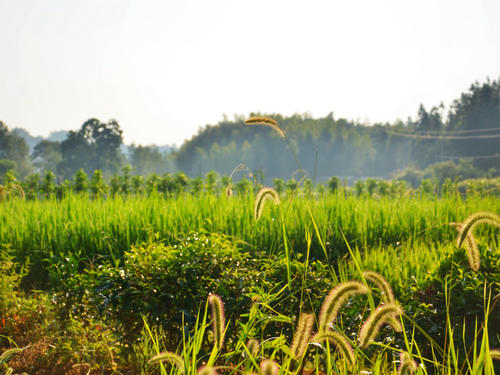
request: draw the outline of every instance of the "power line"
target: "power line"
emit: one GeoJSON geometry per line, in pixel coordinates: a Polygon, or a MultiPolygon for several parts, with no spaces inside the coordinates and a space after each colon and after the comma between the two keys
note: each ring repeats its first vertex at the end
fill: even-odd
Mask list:
{"type": "Polygon", "coordinates": [[[441,157],[448,159],[475,159],[473,160],[480,159],[487,159],[500,158],[500,154],[494,154],[492,155],[488,155],[470,156],[450,156],[444,155],[441,157]]]}
{"type": "Polygon", "coordinates": [[[417,139],[432,139],[451,140],[455,140],[478,139],[496,139],[500,138],[500,134],[484,135],[460,136],[451,136],[453,135],[448,136],[444,135],[445,136],[425,135],[413,134],[401,132],[392,131],[390,130],[384,129],[387,133],[392,135],[410,138],[417,139]]]}
{"type": "Polygon", "coordinates": [[[495,127],[497,128],[486,128],[478,129],[456,130],[428,130],[409,132],[403,132],[401,133],[414,134],[435,134],[440,135],[455,134],[480,133],[496,131],[500,131],[500,127],[495,127]]]}

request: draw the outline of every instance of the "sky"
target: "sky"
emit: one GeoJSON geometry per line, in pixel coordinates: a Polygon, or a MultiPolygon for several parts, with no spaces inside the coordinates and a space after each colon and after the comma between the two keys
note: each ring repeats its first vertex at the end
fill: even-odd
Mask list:
{"type": "Polygon", "coordinates": [[[291,114],[306,113],[319,118],[333,112],[334,116],[370,123],[403,120],[415,116],[420,102],[429,108],[442,102],[447,106],[474,82],[500,78],[500,0],[494,0],[378,0],[324,1],[258,0],[0,0],[0,119],[11,128],[23,127],[33,135],[47,136],[52,131],[78,129],[88,118],[97,118],[104,122],[115,118],[122,128],[126,143],[147,144],[180,144],[197,133],[200,127],[220,121],[224,116],[247,115],[252,112],[291,114]]]}

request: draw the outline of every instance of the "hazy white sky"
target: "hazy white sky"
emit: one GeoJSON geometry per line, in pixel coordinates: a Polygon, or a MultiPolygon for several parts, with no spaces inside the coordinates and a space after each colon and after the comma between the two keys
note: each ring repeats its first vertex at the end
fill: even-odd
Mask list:
{"type": "Polygon", "coordinates": [[[419,102],[429,107],[444,102],[446,106],[474,81],[500,78],[500,0],[439,0],[330,1],[254,0],[250,1],[208,0],[0,0],[0,119],[10,127],[23,127],[35,135],[46,135],[53,130],[78,129],[88,118],[97,117],[103,122],[115,117],[124,131],[125,141],[143,144],[181,143],[192,136],[201,125],[214,124],[227,115],[261,112],[290,114],[308,112],[317,117],[333,111],[335,116],[374,122],[415,116],[419,102]]]}

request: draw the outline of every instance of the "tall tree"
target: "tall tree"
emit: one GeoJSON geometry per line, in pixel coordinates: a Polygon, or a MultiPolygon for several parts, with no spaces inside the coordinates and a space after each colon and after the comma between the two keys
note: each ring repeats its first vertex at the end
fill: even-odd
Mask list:
{"type": "Polygon", "coordinates": [[[58,165],[62,160],[61,147],[61,143],[47,140],[43,140],[34,146],[32,157],[35,167],[42,171],[50,170],[55,171],[58,165]]]}
{"type": "Polygon", "coordinates": [[[17,135],[9,131],[8,127],[0,120],[0,159],[12,160],[16,165],[16,173],[22,178],[31,173],[32,169],[31,160],[29,156],[29,148],[24,139],[17,135]]]}
{"type": "Polygon", "coordinates": [[[88,175],[92,174],[95,170],[99,169],[108,174],[114,173],[119,169],[122,159],[120,151],[120,146],[123,142],[122,131],[116,120],[110,120],[106,123],[101,122],[95,118],[87,120],[78,131],[70,131],[67,138],[61,144],[61,151],[63,158],[58,167],[59,172],[66,177],[69,177],[76,173],[79,169],[83,169],[88,175]]]}

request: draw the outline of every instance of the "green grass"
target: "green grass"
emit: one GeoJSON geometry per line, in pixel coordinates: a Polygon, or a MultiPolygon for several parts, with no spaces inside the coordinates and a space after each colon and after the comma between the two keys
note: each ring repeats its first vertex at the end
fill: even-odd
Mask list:
{"type": "MultiPolygon", "coordinates": [[[[500,213],[500,201],[497,197],[477,196],[464,199],[457,195],[436,198],[429,195],[416,195],[404,197],[357,197],[338,193],[312,198],[302,197],[282,200],[280,206],[266,205],[259,221],[254,220],[254,196],[227,198],[223,196],[182,194],[175,198],[159,196],[121,196],[96,200],[72,194],[61,200],[22,201],[18,199],[2,201],[0,208],[0,247],[8,247],[19,262],[30,260],[32,273],[27,276],[28,281],[52,291],[46,275],[50,254],[77,255],[87,260],[83,264],[106,264],[107,270],[127,268],[121,257],[135,245],[160,241],[167,245],[176,245],[183,236],[193,231],[222,233],[240,241],[234,250],[243,249],[258,257],[269,255],[287,256],[287,275],[283,273],[281,282],[269,289],[267,284],[256,285],[262,299],[252,307],[246,316],[231,316],[229,322],[238,336],[226,338],[226,347],[212,357],[216,366],[236,366],[242,370],[258,372],[262,357],[273,358],[281,365],[281,374],[295,373],[305,364],[328,374],[358,373],[361,369],[377,373],[396,373],[395,354],[402,350],[410,352],[415,360],[426,365],[429,372],[420,369],[418,373],[482,373],[482,366],[490,366],[488,335],[482,335],[482,321],[477,321],[476,326],[465,320],[458,326],[454,315],[457,305],[448,303],[446,292],[459,298],[471,292],[477,304],[478,288],[482,299],[483,278],[475,283],[476,276],[461,259],[456,248],[457,230],[448,223],[464,221],[471,213],[482,211],[500,213]],[[332,346],[310,347],[307,355],[298,362],[289,355],[292,337],[286,334],[292,331],[300,311],[280,315],[300,299],[300,307],[309,308],[318,304],[325,294],[312,296],[309,286],[316,284],[315,275],[308,265],[326,258],[330,261],[330,273],[324,273],[317,282],[333,287],[336,282],[357,279],[365,269],[380,272],[392,286],[397,299],[407,303],[403,308],[409,313],[411,302],[411,288],[434,287],[425,283],[440,267],[449,269],[457,280],[445,280],[439,285],[444,291],[441,308],[445,318],[439,333],[447,337],[454,333],[458,340],[447,340],[433,357],[428,350],[431,334],[422,333],[414,322],[427,323],[417,316],[404,317],[405,332],[396,341],[388,343],[381,341],[366,350],[356,347],[355,336],[349,336],[355,349],[357,367],[350,368],[332,346]],[[245,345],[250,337],[259,338],[263,344],[256,356],[251,356],[245,345]],[[268,325],[285,326],[280,336],[266,337],[268,325]],[[290,291],[292,281],[302,283],[302,289],[290,291]],[[477,353],[465,358],[463,346],[477,353]],[[463,330],[467,329],[467,340],[459,341],[463,330]]],[[[197,322],[190,332],[185,331],[177,352],[183,357],[187,373],[195,374],[198,367],[210,358],[209,323],[202,299],[191,307],[197,322]]],[[[144,317],[146,324],[141,341],[131,346],[145,373],[171,373],[168,364],[164,368],[148,365],[147,360],[165,348],[161,343],[170,341],[161,337],[162,327],[144,317]]],[[[357,332],[362,321],[378,302],[376,293],[352,302],[338,327],[342,331],[357,332]]],[[[474,231],[482,252],[499,252],[498,229],[483,224],[474,231]]],[[[79,332],[90,328],[88,315],[84,324],[77,315],[70,317],[77,333],[67,337],[79,338],[79,332]]],[[[484,299],[493,298],[500,285],[498,270],[489,270],[488,286],[493,285],[493,295],[484,299]]],[[[91,345],[68,339],[70,354],[73,347],[91,345]]],[[[71,272],[84,274],[84,268],[78,268],[78,257],[75,268],[67,268],[71,272]]],[[[419,313],[427,310],[418,306],[416,301],[411,310],[419,313]]],[[[106,361],[108,349],[105,345],[102,356],[106,361]]],[[[116,358],[124,364],[129,358],[116,358]]],[[[209,267],[200,267],[199,273],[209,267]]],[[[485,309],[492,304],[484,302],[485,309]]],[[[151,260],[152,271],[156,264],[151,260]]],[[[99,342],[90,344],[101,347],[99,342]]]]}
{"type": "MultiPolygon", "coordinates": [[[[258,223],[253,218],[253,197],[228,199],[208,194],[198,197],[187,194],[176,198],[128,196],[97,200],[72,195],[62,200],[25,201],[13,200],[2,202],[0,213],[0,244],[10,244],[22,260],[29,256],[34,261],[47,257],[49,252],[71,252],[82,249],[84,256],[92,257],[112,255],[118,257],[133,244],[148,240],[152,233],[158,233],[161,239],[171,242],[180,234],[203,229],[233,236],[248,243],[254,250],[275,253],[283,248],[283,231],[277,207],[271,205],[265,206],[263,216],[258,223]]],[[[304,252],[307,245],[304,232],[312,229],[312,222],[305,204],[309,205],[320,234],[324,240],[329,258],[334,259],[347,253],[346,244],[339,229],[343,231],[351,246],[363,249],[392,247],[410,242],[415,245],[447,244],[454,236],[456,231],[446,223],[461,221],[473,212],[484,211],[500,212],[500,200],[494,197],[475,198],[463,200],[457,196],[438,199],[429,197],[371,198],[344,197],[340,195],[326,195],[319,199],[296,199],[284,201],[281,205],[290,246],[296,252],[304,252]]],[[[311,247],[311,257],[324,260],[324,253],[315,235],[311,247]]],[[[491,235],[494,230],[485,226],[478,229],[478,236],[491,235]]]]}

